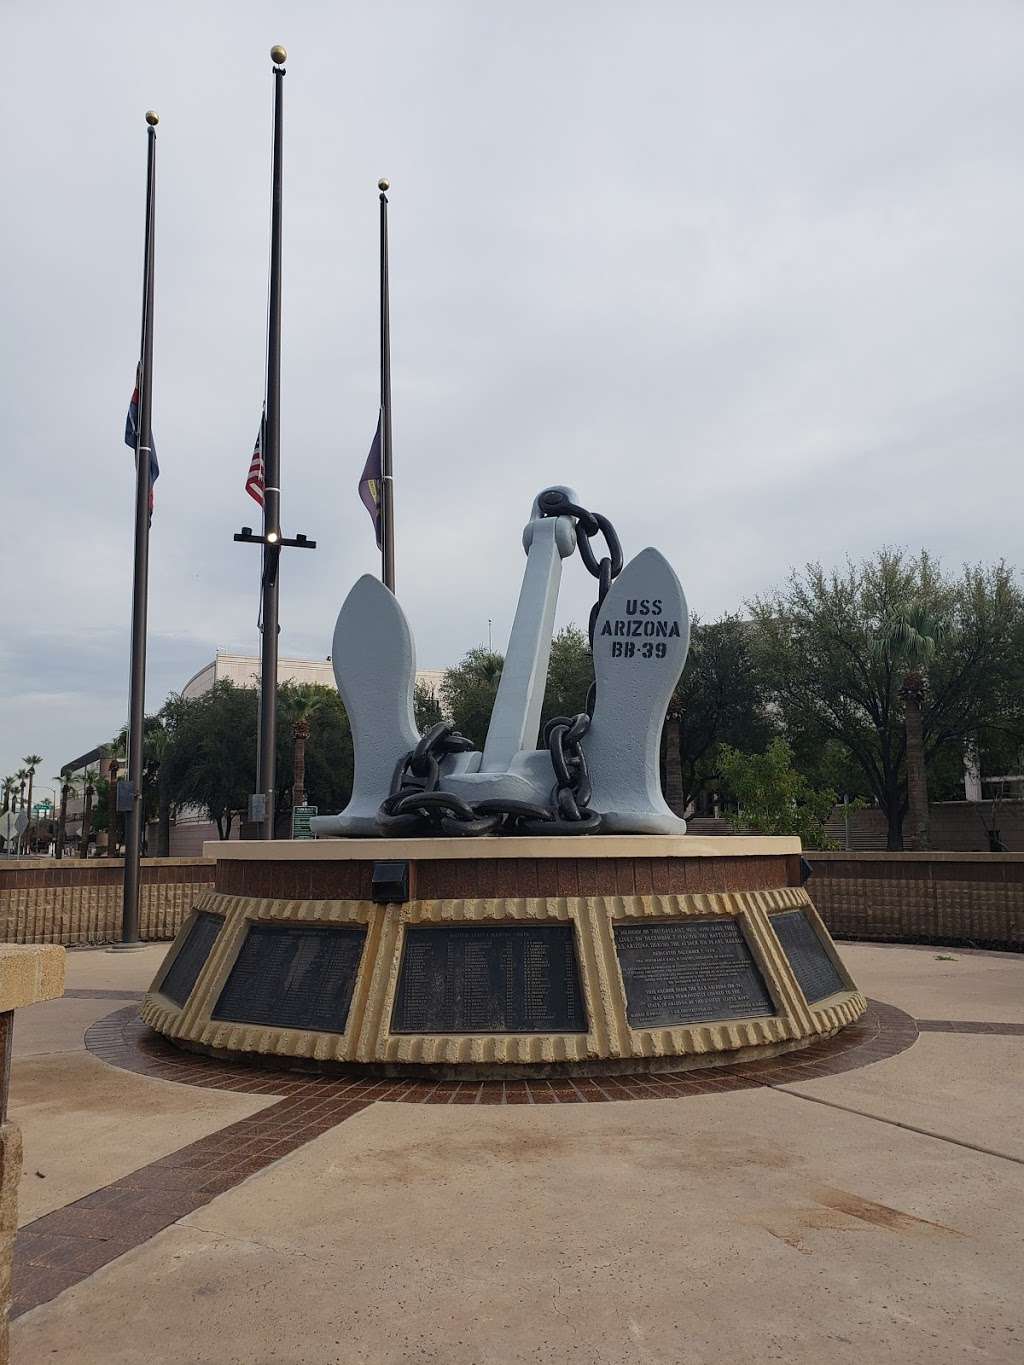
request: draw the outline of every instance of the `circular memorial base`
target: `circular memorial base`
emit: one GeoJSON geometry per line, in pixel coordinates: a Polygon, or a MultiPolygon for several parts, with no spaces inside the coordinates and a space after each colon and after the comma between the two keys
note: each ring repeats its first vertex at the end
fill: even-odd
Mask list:
{"type": "Polygon", "coordinates": [[[800,881],[799,842],[794,839],[609,836],[588,838],[265,841],[205,846],[217,860],[215,885],[189,913],[143,1003],[143,1020],[181,1047],[232,1058],[406,1076],[512,1077],[670,1070],[760,1059],[819,1041],[860,1017],[866,1007],[800,881]]]}

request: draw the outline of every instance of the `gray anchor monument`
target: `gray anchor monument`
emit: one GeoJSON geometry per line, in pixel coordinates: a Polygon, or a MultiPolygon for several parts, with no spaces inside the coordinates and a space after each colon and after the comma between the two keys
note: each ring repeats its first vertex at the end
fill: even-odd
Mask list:
{"type": "Polygon", "coordinates": [[[435,742],[441,752],[430,788],[462,800],[422,805],[422,775],[432,773],[431,754],[417,731],[413,711],[415,658],[412,634],[399,602],[376,578],[366,575],[355,584],[340,611],[331,650],[337,684],[351,723],[356,771],[351,799],[344,813],[311,821],[317,836],[382,835],[407,813],[411,825],[419,812],[446,833],[491,833],[501,817],[517,816],[516,827],[543,834],[549,824],[564,834],[605,832],[683,835],[687,826],[664,802],[659,775],[660,739],[669,700],[684,666],[689,640],[689,618],[683,590],[671,566],[657,550],[647,548],[623,568],[615,532],[601,519],[611,536],[603,596],[591,625],[597,701],[590,716],[562,728],[562,752],[567,734],[589,777],[588,816],[581,815],[578,789],[559,807],[551,793],[573,786],[555,770],[560,758],[558,744],[536,748],[563,562],[591,539],[577,524],[588,517],[592,534],[599,528],[570,489],[558,486],[539,493],[522,537],[527,559],[517,609],[483,752],[448,748],[451,727],[439,727],[435,742]],[[391,818],[380,810],[385,798],[404,795],[395,774],[412,779],[402,801],[391,801],[391,818]]]}
{"type": "Polygon", "coordinates": [[[314,839],[206,844],[216,863],[215,882],[188,914],[143,1004],[144,1020],[179,1046],[244,1060],[269,1056],[300,1065],[403,1075],[526,1076],[684,1070],[772,1056],[828,1037],[859,1018],[866,1008],[807,892],[796,838],[695,838],[662,799],[658,750],[667,705],[686,661],[689,627],[684,591],[665,557],[648,547],[626,564],[608,519],[581,506],[570,488],[555,485],[537,495],[523,537],[526,562],[515,620],[482,753],[444,721],[420,736],[412,714],[415,664],[412,634],[395,596],[375,578],[361,577],[342,604],[333,641],[334,669],[353,732],[356,777],[345,811],[313,820],[314,839]],[[596,681],[584,713],[540,721],[562,565],[577,550],[599,586],[589,626],[596,681]],[[601,533],[607,550],[599,558],[591,544],[601,533]]]}

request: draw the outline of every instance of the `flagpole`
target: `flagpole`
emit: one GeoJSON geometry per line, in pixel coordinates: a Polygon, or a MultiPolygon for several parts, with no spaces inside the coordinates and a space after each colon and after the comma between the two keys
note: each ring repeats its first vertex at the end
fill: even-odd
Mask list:
{"type": "Polygon", "coordinates": [[[257,815],[254,804],[250,804],[250,819],[261,824],[260,837],[271,840],[275,833],[277,697],[279,616],[279,568],[282,547],[316,549],[316,542],[301,533],[290,539],[282,534],[280,514],[281,493],[280,444],[282,175],[283,167],[283,83],[287,53],[282,45],[271,47],[274,80],[271,245],[266,387],[262,431],[263,485],[263,535],[255,536],[249,526],[234,535],[234,541],[262,545],[261,616],[261,647],[256,797],[262,806],[262,815],[257,815]]]}
{"type": "Polygon", "coordinates": [[[122,913],[122,946],[139,946],[139,892],[143,818],[143,794],[142,787],[145,699],[151,475],[154,277],[155,171],[157,113],[150,111],[146,115],[148,130],[144,257],[144,271],[137,436],[133,598],[127,768],[127,802],[118,801],[118,807],[127,806],[122,913]]]}
{"type": "Polygon", "coordinates": [[[381,372],[380,395],[381,417],[381,486],[382,578],[386,587],[395,592],[394,490],[392,456],[390,348],[388,249],[388,180],[382,179],[378,182],[380,205],[380,343],[381,349],[380,368],[381,372]]]}
{"type": "Polygon", "coordinates": [[[265,797],[262,838],[273,839],[275,826],[276,766],[276,697],[278,672],[280,525],[281,243],[282,235],[283,115],[283,84],[287,51],[280,45],[271,48],[274,82],[271,245],[264,462],[264,536],[262,588],[262,628],[257,791],[265,797]]]}

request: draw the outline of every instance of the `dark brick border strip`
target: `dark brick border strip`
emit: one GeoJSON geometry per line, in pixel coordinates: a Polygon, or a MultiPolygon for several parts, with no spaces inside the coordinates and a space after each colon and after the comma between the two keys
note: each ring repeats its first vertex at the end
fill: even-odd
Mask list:
{"type": "Polygon", "coordinates": [[[23,1227],[17,1234],[13,1273],[12,1319],[48,1300],[222,1193],[361,1110],[370,1102],[296,1093],[257,1113],[205,1137],[23,1227]]]}
{"type": "Polygon", "coordinates": [[[681,1097],[785,1084],[840,1073],[901,1053],[918,1038],[914,1019],[892,1006],[871,1001],[866,1016],[836,1037],[784,1056],[737,1065],[647,1076],[482,1082],[397,1080],[265,1070],[180,1051],[141,1022],[135,1003],[115,1011],[87,1029],[85,1041],[90,1052],[108,1063],[155,1079],[243,1093],[282,1097],[277,1102],[24,1226],[18,1233],[15,1253],[12,1319],[45,1302],[175,1222],[376,1101],[438,1104],[528,1104],[598,1102],[681,1097]]]}
{"type": "Polygon", "coordinates": [[[934,1032],[1024,1037],[1024,1023],[1016,1023],[927,1019],[917,1021],[917,1026],[920,1032],[934,1032]]]}
{"type": "Polygon", "coordinates": [[[65,990],[62,998],[73,999],[100,999],[141,1000],[144,993],[139,991],[107,989],[86,989],[69,989],[65,990]]]}
{"type": "Polygon", "coordinates": [[[168,1081],[253,1094],[289,1095],[316,1087],[316,1093],[412,1103],[516,1103],[579,1102],[710,1094],[765,1085],[777,1085],[845,1072],[894,1055],[912,1045],[919,1033],[911,1016],[890,1005],[871,1000],[866,1016],[834,1037],[781,1056],[726,1066],[713,1066],[680,1072],[581,1078],[563,1076],[549,1080],[445,1081],[381,1079],[363,1074],[329,1075],[248,1066],[239,1062],[182,1051],[143,1024],[134,1005],[114,1012],[90,1027],[85,1034],[85,1047],[106,1062],[133,1072],[168,1081]]]}

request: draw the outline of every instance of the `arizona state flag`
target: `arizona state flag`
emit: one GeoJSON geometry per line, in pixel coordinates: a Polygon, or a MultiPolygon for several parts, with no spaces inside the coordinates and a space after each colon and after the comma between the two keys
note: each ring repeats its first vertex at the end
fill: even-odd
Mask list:
{"type": "Polygon", "coordinates": [[[381,418],[379,417],[376,430],[358,487],[360,498],[370,515],[374,525],[377,548],[382,549],[382,464],[381,441],[381,418]]]}
{"type": "MultiPolygon", "coordinates": [[[[134,452],[137,448],[139,433],[139,385],[141,374],[141,364],[137,370],[136,384],[132,394],[127,415],[124,438],[126,443],[134,452]]],[[[155,503],[153,486],[160,473],[154,444],[149,453],[150,473],[150,495],[149,508],[151,516],[155,503]]]]}

